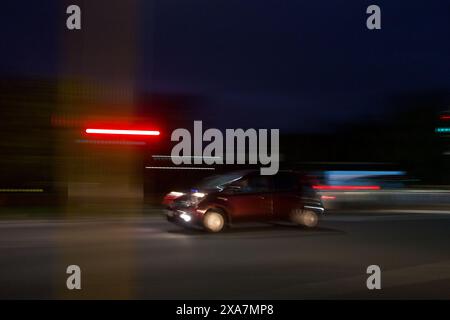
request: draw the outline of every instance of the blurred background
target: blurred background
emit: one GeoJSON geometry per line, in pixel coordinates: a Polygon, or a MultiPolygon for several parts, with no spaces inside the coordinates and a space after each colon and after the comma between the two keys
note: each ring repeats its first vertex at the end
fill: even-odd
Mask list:
{"type": "Polygon", "coordinates": [[[450,6],[449,0],[406,1],[194,0],[3,0],[0,12],[0,298],[220,298],[365,298],[448,297],[450,285],[449,239],[450,179],[450,6]],[[192,131],[194,120],[202,120],[204,128],[280,129],[280,168],[308,172],[328,212],[343,213],[325,215],[319,229],[308,230],[276,225],[237,229],[214,237],[180,229],[162,220],[161,202],[165,193],[188,187],[206,175],[228,171],[240,167],[193,165],[194,170],[178,170],[170,161],[172,131],[179,127],[192,131]],[[379,264],[383,271],[383,294],[369,292],[365,286],[367,265],[379,264]],[[83,291],[66,290],[66,268],[74,263],[83,269],[83,291]],[[381,30],[366,29],[366,8],[374,3],[381,7],[381,30]],[[81,8],[81,30],[66,29],[67,8],[74,3],[81,8]],[[116,135],[94,129],[152,131],[152,135],[116,135]]]}
{"type": "Polygon", "coordinates": [[[205,128],[280,128],[282,167],[312,171],[324,185],[377,185],[382,190],[323,190],[331,207],[354,195],[365,197],[374,193],[392,205],[405,198],[429,204],[447,204],[446,195],[450,179],[448,170],[450,150],[447,137],[450,131],[450,82],[448,2],[435,0],[427,2],[413,1],[406,4],[383,1],[377,3],[382,9],[382,29],[373,31],[365,27],[369,2],[344,3],[253,1],[156,0],[148,1],[77,1],[82,13],[82,30],[66,29],[66,9],[72,2],[44,0],[27,4],[25,12],[20,1],[3,1],[0,25],[3,45],[0,55],[0,151],[0,205],[60,205],[101,201],[129,201],[136,204],[159,203],[161,194],[181,185],[186,185],[204,175],[204,171],[183,172],[183,179],[179,179],[180,172],[144,169],[150,166],[167,165],[168,160],[157,156],[170,154],[172,129],[183,127],[192,130],[193,120],[202,120],[205,128]],[[86,128],[97,128],[160,130],[160,136],[122,138],[123,136],[86,134],[86,128]],[[412,196],[401,196],[402,191],[416,191],[412,196]],[[335,178],[346,174],[345,181],[335,178]]]}

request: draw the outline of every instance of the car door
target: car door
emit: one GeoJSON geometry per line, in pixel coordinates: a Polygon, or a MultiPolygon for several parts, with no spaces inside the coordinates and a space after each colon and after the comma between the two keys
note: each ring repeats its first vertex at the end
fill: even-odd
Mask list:
{"type": "Polygon", "coordinates": [[[271,181],[268,176],[252,175],[243,178],[237,182],[233,183],[236,189],[232,194],[227,195],[227,204],[229,212],[233,221],[236,222],[252,221],[267,220],[272,218],[273,209],[272,206],[271,181]]]}
{"type": "Polygon", "coordinates": [[[300,184],[299,177],[295,173],[285,172],[279,172],[274,178],[274,187],[273,200],[274,218],[279,219],[284,219],[288,218],[292,210],[297,208],[302,205],[302,199],[300,189],[300,184]]]}

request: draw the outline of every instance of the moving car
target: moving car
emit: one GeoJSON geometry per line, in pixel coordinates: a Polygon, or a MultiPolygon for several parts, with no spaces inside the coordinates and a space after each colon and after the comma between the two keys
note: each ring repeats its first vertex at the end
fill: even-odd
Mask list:
{"type": "Polygon", "coordinates": [[[237,171],[225,174],[213,176],[206,179],[197,187],[187,192],[177,192],[173,191],[166,196],[163,202],[167,207],[166,214],[168,221],[186,226],[199,226],[210,232],[221,232],[227,227],[241,222],[288,221],[308,227],[316,227],[319,217],[324,211],[320,198],[315,192],[304,175],[291,171],[281,171],[272,176],[261,176],[258,171],[237,171]]]}

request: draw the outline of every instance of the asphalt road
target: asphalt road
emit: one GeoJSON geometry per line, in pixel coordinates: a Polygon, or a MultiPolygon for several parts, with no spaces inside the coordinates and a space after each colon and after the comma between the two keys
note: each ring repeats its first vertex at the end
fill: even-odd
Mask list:
{"type": "Polygon", "coordinates": [[[370,213],[330,215],[321,222],[320,228],[310,230],[284,225],[260,225],[236,227],[222,234],[209,234],[180,228],[167,222],[159,216],[110,217],[63,219],[0,220],[0,299],[27,298],[39,299],[60,298],[76,298],[213,299],[261,299],[360,298],[450,298],[450,214],[412,213],[370,213]],[[74,264],[80,266],[82,289],[70,291],[66,287],[66,267],[74,264]],[[366,267],[374,264],[381,267],[381,290],[368,290],[366,286],[366,267]]]}

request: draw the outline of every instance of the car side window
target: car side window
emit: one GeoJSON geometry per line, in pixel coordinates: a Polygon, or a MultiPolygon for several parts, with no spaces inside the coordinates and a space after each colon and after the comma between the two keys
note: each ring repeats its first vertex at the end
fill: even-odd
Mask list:
{"type": "Polygon", "coordinates": [[[239,181],[237,185],[239,185],[240,188],[239,193],[255,193],[270,192],[270,181],[268,177],[266,176],[253,176],[246,178],[239,181]]]}

